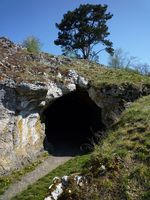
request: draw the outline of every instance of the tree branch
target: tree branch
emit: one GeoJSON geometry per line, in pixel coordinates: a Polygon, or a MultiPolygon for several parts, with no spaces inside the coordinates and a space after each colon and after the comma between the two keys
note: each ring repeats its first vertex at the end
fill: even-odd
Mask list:
{"type": "Polygon", "coordinates": [[[100,50],[93,55],[92,58],[97,55],[102,51],[106,49],[104,48],[100,50]]]}

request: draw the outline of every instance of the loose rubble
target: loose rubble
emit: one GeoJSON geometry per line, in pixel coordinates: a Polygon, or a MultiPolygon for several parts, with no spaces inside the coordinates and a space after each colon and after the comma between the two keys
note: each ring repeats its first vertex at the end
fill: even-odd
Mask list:
{"type": "Polygon", "coordinates": [[[83,187],[86,183],[87,185],[87,181],[85,177],[80,175],[72,175],[70,176],[64,176],[60,178],[59,177],[55,177],[52,182],[53,182],[49,187],[49,192],[48,196],[43,199],[46,200],[58,200],[58,198],[62,195],[64,191],[68,191],[66,192],[71,193],[72,191],[70,187],[71,183],[73,183],[77,186],[79,187],[83,187]]]}

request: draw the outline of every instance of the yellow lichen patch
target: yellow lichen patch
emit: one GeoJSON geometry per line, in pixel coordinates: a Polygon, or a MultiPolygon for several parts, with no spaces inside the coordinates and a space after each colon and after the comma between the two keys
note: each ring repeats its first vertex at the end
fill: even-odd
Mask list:
{"type": "Polygon", "coordinates": [[[24,156],[27,155],[26,149],[24,148],[17,148],[16,147],[15,152],[18,157],[20,156],[24,156]]]}
{"type": "Polygon", "coordinates": [[[40,120],[40,116],[37,120],[36,124],[35,125],[35,129],[37,135],[38,133],[39,137],[43,132],[42,125],[40,120]]]}
{"type": "Polygon", "coordinates": [[[22,135],[23,125],[23,121],[21,117],[22,116],[19,116],[17,122],[18,138],[19,142],[20,145],[19,146],[21,145],[22,141],[22,135]]]}
{"type": "Polygon", "coordinates": [[[7,133],[9,131],[8,126],[5,126],[3,130],[3,133],[7,133]]]}
{"type": "Polygon", "coordinates": [[[3,166],[7,166],[11,163],[10,162],[9,158],[5,157],[1,157],[0,162],[2,167],[3,166]]]}
{"type": "Polygon", "coordinates": [[[35,133],[37,136],[37,138],[36,145],[38,149],[41,145],[42,148],[43,144],[43,138],[42,140],[43,136],[43,132],[42,125],[40,119],[40,117],[39,117],[35,125],[35,133]]]}
{"type": "Polygon", "coordinates": [[[28,140],[31,141],[32,139],[32,127],[30,125],[30,121],[27,122],[28,134],[28,140]]]}

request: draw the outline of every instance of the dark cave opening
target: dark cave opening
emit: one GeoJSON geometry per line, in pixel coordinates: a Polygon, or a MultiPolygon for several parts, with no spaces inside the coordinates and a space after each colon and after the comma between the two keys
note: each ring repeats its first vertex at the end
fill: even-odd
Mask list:
{"type": "Polygon", "coordinates": [[[101,121],[101,109],[92,101],[87,92],[83,89],[77,87],[77,90],[63,96],[57,99],[44,111],[45,123],[45,129],[46,139],[44,143],[45,149],[48,149],[50,143],[50,154],[61,156],[59,155],[75,155],[83,153],[88,146],[90,146],[90,142],[94,135],[94,133],[104,130],[104,126],[101,121]]]}

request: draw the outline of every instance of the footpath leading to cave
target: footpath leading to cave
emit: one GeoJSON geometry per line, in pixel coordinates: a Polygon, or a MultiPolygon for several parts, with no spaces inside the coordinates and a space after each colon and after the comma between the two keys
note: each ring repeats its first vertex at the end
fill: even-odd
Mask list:
{"type": "Polygon", "coordinates": [[[73,157],[71,156],[50,156],[34,170],[32,172],[28,173],[21,178],[21,180],[11,185],[5,192],[1,197],[0,195],[0,200],[9,200],[14,197],[19,193],[20,193],[26,189],[27,189],[28,186],[33,184],[34,183],[39,179],[46,175],[51,171],[60,165],[65,163],[67,161],[73,157]]]}

